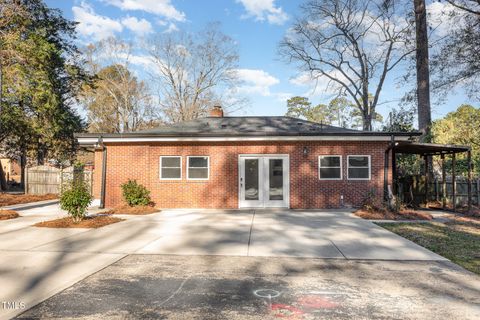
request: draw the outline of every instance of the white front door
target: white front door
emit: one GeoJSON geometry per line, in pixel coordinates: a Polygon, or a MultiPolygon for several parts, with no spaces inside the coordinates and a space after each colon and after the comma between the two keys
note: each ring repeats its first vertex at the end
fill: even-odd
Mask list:
{"type": "Polygon", "coordinates": [[[239,155],[239,207],[289,207],[289,157],[286,155],[239,155]]]}

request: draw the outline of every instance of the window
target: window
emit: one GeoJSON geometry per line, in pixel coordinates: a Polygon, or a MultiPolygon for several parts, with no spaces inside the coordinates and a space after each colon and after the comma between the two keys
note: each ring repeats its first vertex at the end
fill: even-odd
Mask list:
{"type": "Polygon", "coordinates": [[[160,180],[181,180],[182,176],[182,156],[160,156],[160,180]]]}
{"type": "Polygon", "coordinates": [[[187,160],[188,161],[187,168],[188,166],[187,179],[192,180],[208,180],[209,178],[209,157],[207,156],[189,156],[187,160]]]}
{"type": "Polygon", "coordinates": [[[327,155],[329,156],[319,156],[319,180],[342,180],[342,156],[333,156],[327,155]]]}
{"type": "Polygon", "coordinates": [[[348,179],[353,180],[370,180],[370,156],[366,155],[348,155],[348,179]]]}

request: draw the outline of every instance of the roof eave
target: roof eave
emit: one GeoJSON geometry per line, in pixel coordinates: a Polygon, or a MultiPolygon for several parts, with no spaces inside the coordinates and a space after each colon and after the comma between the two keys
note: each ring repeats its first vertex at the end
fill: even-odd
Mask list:
{"type": "Polygon", "coordinates": [[[256,133],[246,133],[242,135],[229,135],[207,134],[193,134],[187,133],[183,134],[173,133],[142,133],[138,132],[126,133],[80,133],[74,134],[75,138],[132,138],[136,137],[149,138],[159,138],[163,137],[168,138],[195,138],[199,137],[222,138],[231,138],[254,137],[264,136],[265,137],[297,137],[332,136],[380,136],[384,137],[399,136],[397,137],[404,136],[412,137],[421,135],[421,133],[416,131],[414,132],[375,132],[364,131],[360,132],[343,132],[339,133],[331,132],[294,133],[284,134],[286,133],[266,133],[262,134],[256,133]]]}

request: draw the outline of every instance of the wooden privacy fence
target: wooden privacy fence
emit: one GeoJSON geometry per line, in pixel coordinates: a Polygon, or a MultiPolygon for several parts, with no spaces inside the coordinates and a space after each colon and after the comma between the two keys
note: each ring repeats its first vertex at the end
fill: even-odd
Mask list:
{"type": "Polygon", "coordinates": [[[73,167],[69,167],[61,169],[48,166],[35,166],[37,167],[26,168],[25,193],[30,194],[49,194],[47,193],[58,194],[61,192],[61,188],[63,184],[72,180],[74,175],[81,174],[83,179],[89,187],[90,194],[92,191],[93,175],[92,171],[74,169],[73,167]]]}
{"type": "MultiPolygon", "coordinates": [[[[412,176],[408,178],[400,180],[397,185],[398,194],[403,197],[403,201],[408,202],[412,201],[413,203],[418,204],[425,202],[425,178],[422,176],[412,176]]],[[[437,201],[442,202],[444,196],[448,203],[453,203],[453,184],[450,178],[446,180],[446,195],[443,194],[442,185],[442,180],[435,178],[434,181],[429,181],[428,188],[429,201],[437,201]]],[[[468,200],[468,183],[466,179],[456,178],[455,186],[456,203],[466,205],[468,200]]],[[[476,205],[480,205],[480,177],[472,180],[472,204],[476,205]]]]}

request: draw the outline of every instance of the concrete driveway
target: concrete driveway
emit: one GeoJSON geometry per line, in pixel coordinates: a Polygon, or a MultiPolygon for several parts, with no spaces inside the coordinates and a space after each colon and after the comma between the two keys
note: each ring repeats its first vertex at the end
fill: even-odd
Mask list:
{"type": "Polygon", "coordinates": [[[156,214],[144,216],[124,216],[125,221],[97,229],[53,229],[32,227],[34,223],[66,215],[59,209],[57,204],[16,210],[23,216],[15,220],[0,221],[0,293],[1,301],[10,303],[0,309],[0,318],[8,318],[32,306],[93,273],[106,267],[128,255],[145,254],[208,255],[272,257],[298,257],[389,260],[446,260],[441,257],[370,222],[354,217],[348,212],[341,211],[235,210],[166,210],[156,214]]]}
{"type": "Polygon", "coordinates": [[[148,254],[209,255],[297,257],[353,259],[397,260],[447,260],[423,248],[370,222],[354,216],[349,211],[335,210],[168,210],[159,215],[140,219],[158,224],[159,238],[140,249],[135,253],[148,254]]]}
{"type": "Polygon", "coordinates": [[[243,319],[259,320],[274,319],[308,320],[313,319],[373,319],[386,320],[393,319],[432,320],[480,319],[480,282],[478,276],[447,261],[396,261],[255,257],[152,255],[130,255],[43,302],[21,315],[18,319],[113,319],[243,319]]]}

